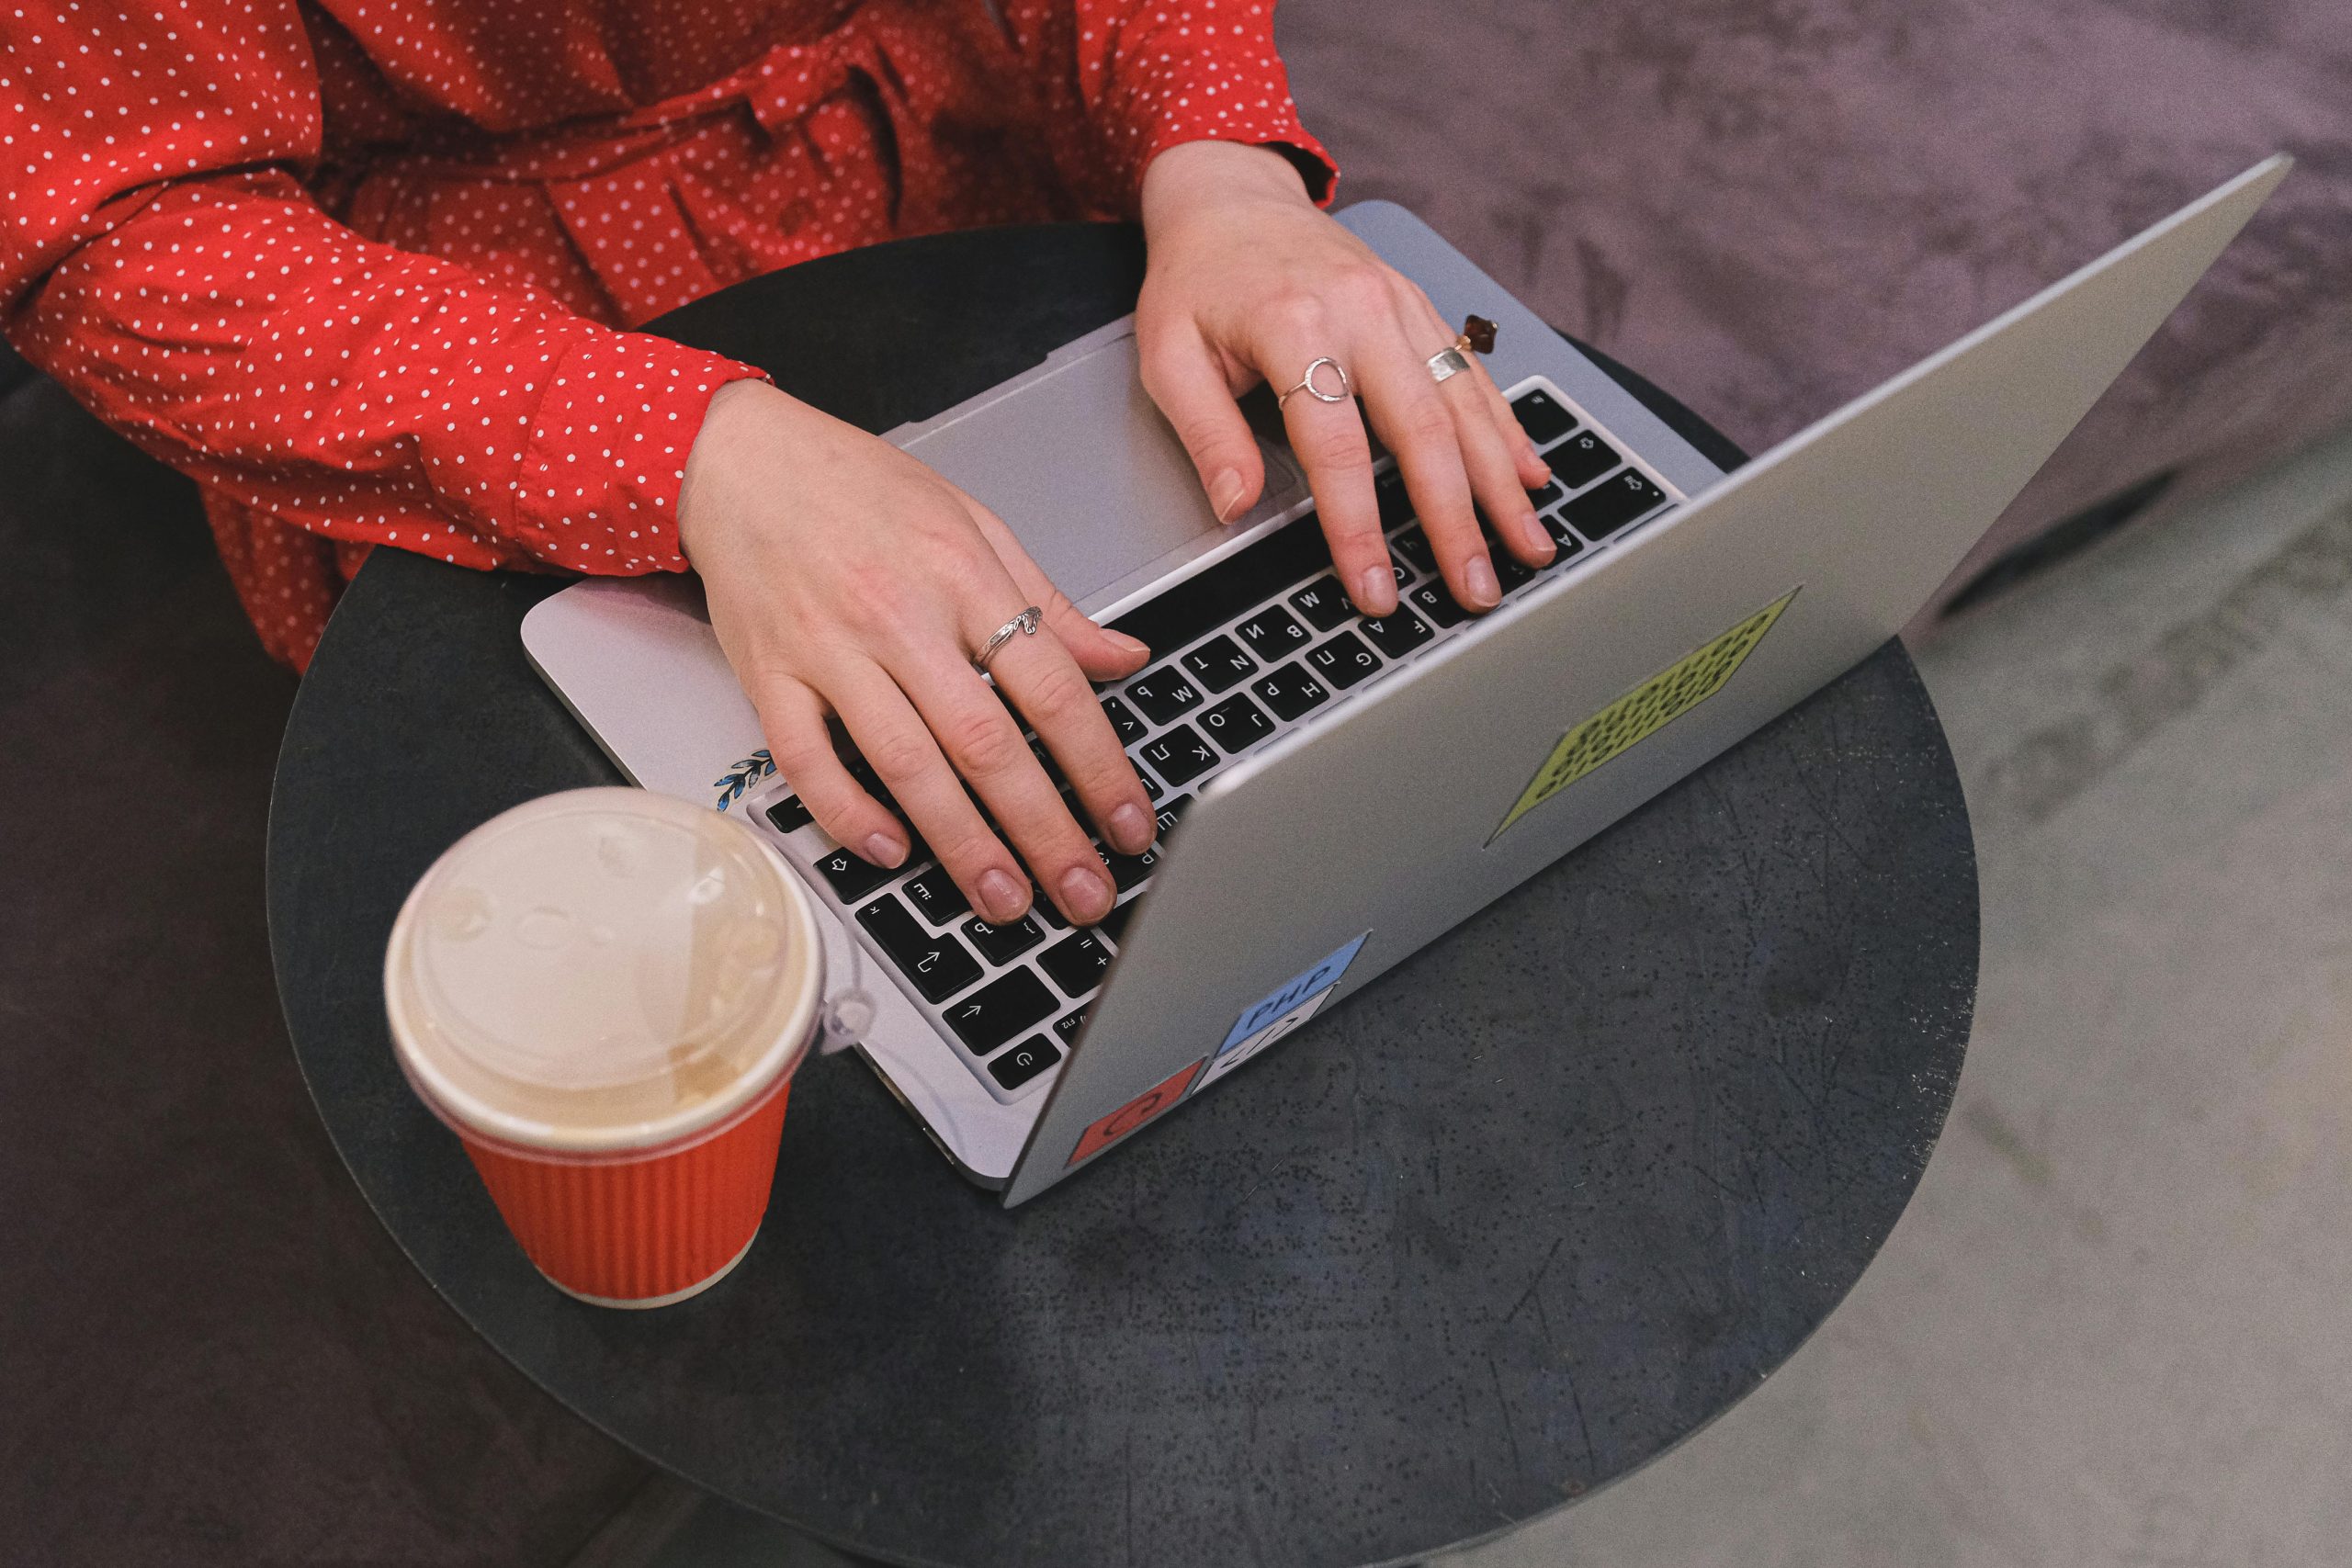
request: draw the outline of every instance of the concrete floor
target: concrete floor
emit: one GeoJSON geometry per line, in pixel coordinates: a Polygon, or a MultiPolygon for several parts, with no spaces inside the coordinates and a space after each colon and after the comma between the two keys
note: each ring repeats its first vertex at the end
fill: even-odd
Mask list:
{"type": "Polygon", "coordinates": [[[2124,533],[1998,601],[1928,648],[1920,661],[1960,761],[1978,836],[1984,915],[1980,1016],[1952,1122],[1912,1207],[1856,1290],[1812,1342],[1749,1399],[1670,1456],[1583,1505],[1457,1558],[1444,1568],[2065,1565],[2074,1568],[2344,1563],[2352,1553],[2352,437],[2213,500],[2124,533]]]}

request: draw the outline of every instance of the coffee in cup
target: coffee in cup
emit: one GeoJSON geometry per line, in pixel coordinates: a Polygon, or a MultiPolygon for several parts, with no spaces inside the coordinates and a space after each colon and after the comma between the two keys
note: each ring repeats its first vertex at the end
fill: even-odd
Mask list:
{"type": "Polygon", "coordinates": [[[751,1247],[767,1207],[791,1077],[819,1035],[824,992],[824,954],[808,894],[783,860],[750,827],[705,807],[632,788],[593,788],[549,795],[509,810],[466,835],[439,858],[410,895],[394,923],[384,970],[387,1004],[397,1059],[424,1102],[458,1134],[522,1250],[559,1289],[597,1304],[651,1308],[693,1296],[725,1276],[751,1247]]]}

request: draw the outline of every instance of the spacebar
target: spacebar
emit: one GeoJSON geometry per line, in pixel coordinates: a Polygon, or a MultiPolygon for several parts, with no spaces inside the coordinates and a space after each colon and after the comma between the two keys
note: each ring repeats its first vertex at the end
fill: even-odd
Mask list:
{"type": "Polygon", "coordinates": [[[1173,652],[1244,611],[1329,566],[1330,558],[1313,511],[1176,585],[1111,623],[1109,628],[1141,640],[1158,655],[1173,652]]]}

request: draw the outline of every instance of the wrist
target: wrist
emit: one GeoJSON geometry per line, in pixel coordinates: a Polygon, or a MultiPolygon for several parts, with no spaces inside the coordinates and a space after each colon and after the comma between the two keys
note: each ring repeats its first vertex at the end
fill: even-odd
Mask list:
{"type": "Polygon", "coordinates": [[[1146,167],[1141,186],[1141,214],[1147,230],[1202,205],[1241,200],[1271,200],[1313,206],[1305,180],[1290,159],[1273,148],[1243,142],[1205,140],[1178,143],[1158,153],[1146,167]]]}
{"type": "Polygon", "coordinates": [[[679,551],[693,565],[697,525],[723,506],[725,494],[733,487],[727,472],[731,456],[745,450],[751,426],[775,414],[773,400],[793,401],[765,380],[748,378],[727,382],[710,396],[684,467],[675,510],[679,551]]]}

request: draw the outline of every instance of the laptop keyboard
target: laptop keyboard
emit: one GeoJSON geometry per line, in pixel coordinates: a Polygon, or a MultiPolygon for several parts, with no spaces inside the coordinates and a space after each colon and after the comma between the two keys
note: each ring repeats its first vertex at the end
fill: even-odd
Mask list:
{"type": "MultiPolygon", "coordinates": [[[[1156,660],[1133,678],[1100,686],[1103,708],[1156,806],[1163,844],[1203,783],[1227,765],[1475,621],[1450,598],[1398,474],[1391,466],[1375,483],[1402,603],[1389,616],[1360,616],[1335,579],[1317,517],[1310,512],[1109,623],[1155,649],[1156,660]]],[[[901,868],[877,868],[832,841],[789,793],[768,801],[759,813],[783,839],[787,853],[844,913],[993,1097],[1008,1103],[1041,1090],[1075,1039],[1158,863],[1161,844],[1130,858],[1096,842],[1119,892],[1114,909],[1093,927],[1075,931],[1040,892],[1029,915],[1006,927],[982,921],[918,837],[901,868]]],[[[1555,481],[1531,497],[1559,553],[1542,571],[1514,562],[1498,544],[1490,552],[1506,601],[1614,540],[1666,506],[1670,497],[1563,396],[1539,384],[1512,400],[1513,411],[1555,472],[1555,481]]],[[[891,798],[862,760],[851,759],[852,773],[885,805],[891,798]]]]}

